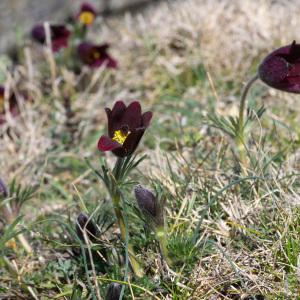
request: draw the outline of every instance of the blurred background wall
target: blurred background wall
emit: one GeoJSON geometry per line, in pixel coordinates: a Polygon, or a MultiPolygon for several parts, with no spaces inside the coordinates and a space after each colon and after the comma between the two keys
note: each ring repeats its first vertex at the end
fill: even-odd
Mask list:
{"type": "MultiPolygon", "coordinates": [[[[28,32],[34,23],[51,20],[56,21],[63,21],[67,16],[75,13],[83,0],[0,0],[0,51],[2,52],[14,45],[16,41],[17,32],[28,32]]],[[[128,9],[134,8],[138,6],[154,0],[89,0],[88,2],[93,3],[97,9],[105,14],[113,13],[128,9]]]]}

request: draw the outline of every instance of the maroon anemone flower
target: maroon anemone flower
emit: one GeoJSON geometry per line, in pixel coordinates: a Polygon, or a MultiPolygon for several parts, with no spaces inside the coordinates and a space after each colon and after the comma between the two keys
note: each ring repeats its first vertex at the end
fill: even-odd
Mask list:
{"type": "MultiPolygon", "coordinates": [[[[50,30],[50,34],[52,46],[52,50],[55,52],[59,51],[61,48],[65,48],[68,47],[68,40],[71,33],[67,28],[65,25],[51,25],[49,26],[50,30]]],[[[32,38],[41,44],[45,44],[46,42],[46,35],[45,26],[41,24],[34,26],[31,32],[31,34],[32,38]]]]}
{"type": "Polygon", "coordinates": [[[19,108],[18,105],[17,100],[14,94],[9,95],[8,99],[8,103],[7,106],[6,106],[5,101],[6,101],[5,96],[5,88],[2,86],[0,86],[0,125],[4,124],[6,121],[5,115],[6,113],[6,107],[8,108],[12,116],[16,116],[19,112],[19,108]]]}
{"type": "Polygon", "coordinates": [[[96,45],[86,42],[82,42],[84,43],[79,44],[77,49],[78,55],[81,61],[85,64],[93,68],[99,67],[103,65],[104,65],[109,68],[117,68],[117,63],[107,52],[109,45],[107,44],[100,45],[96,45]]]}
{"type": "Polygon", "coordinates": [[[284,91],[294,93],[300,93],[300,45],[294,41],[291,45],[279,48],[267,56],[262,62],[259,67],[258,72],[260,78],[263,82],[272,87],[284,91]]]}
{"type": "Polygon", "coordinates": [[[149,111],[142,114],[140,102],[135,101],[128,105],[128,107],[121,101],[117,101],[114,106],[112,110],[108,108],[105,109],[107,115],[108,121],[108,136],[104,135],[100,137],[98,144],[98,149],[101,151],[112,151],[116,156],[121,157],[125,157],[131,155],[136,149],[145,131],[149,125],[152,117],[152,112],[149,111]]]}
{"type": "Polygon", "coordinates": [[[97,12],[94,7],[90,4],[86,2],[85,2],[81,5],[79,13],[77,14],[77,18],[81,24],[88,26],[91,25],[94,21],[97,15],[97,12]]]}

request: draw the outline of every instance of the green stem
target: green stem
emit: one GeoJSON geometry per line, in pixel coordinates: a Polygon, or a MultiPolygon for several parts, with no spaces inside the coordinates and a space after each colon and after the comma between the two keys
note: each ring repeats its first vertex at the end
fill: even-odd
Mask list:
{"type": "Polygon", "coordinates": [[[159,242],[162,255],[165,260],[170,267],[172,264],[172,262],[169,256],[169,252],[167,248],[167,236],[163,227],[158,227],[156,231],[156,237],[159,242]]]}
{"type": "Polygon", "coordinates": [[[247,157],[246,148],[244,143],[245,139],[244,135],[241,136],[239,133],[236,137],[235,141],[237,149],[237,151],[239,159],[241,169],[243,174],[246,175],[247,175],[247,168],[248,164],[247,157]]]}
{"type": "MultiPolygon", "coordinates": [[[[124,243],[126,242],[126,227],[123,214],[121,208],[121,196],[119,192],[117,191],[116,190],[112,196],[112,198],[115,214],[117,218],[121,234],[121,238],[124,243]]],[[[133,271],[137,277],[142,278],[144,274],[143,270],[140,265],[136,257],[134,252],[133,247],[129,242],[128,244],[128,251],[130,263],[133,270],[133,271]]]]}
{"type": "Polygon", "coordinates": [[[247,107],[246,102],[247,96],[250,89],[254,82],[260,77],[257,73],[255,76],[250,79],[244,88],[241,98],[239,111],[238,126],[238,132],[237,132],[235,141],[237,146],[237,150],[242,167],[243,171],[243,173],[246,173],[247,163],[247,156],[245,144],[246,144],[244,128],[245,128],[245,123],[244,119],[245,111],[247,107]]]}
{"type": "Polygon", "coordinates": [[[250,79],[244,88],[241,98],[239,112],[239,130],[242,131],[243,131],[244,123],[244,116],[245,112],[244,112],[246,108],[246,99],[251,86],[252,86],[255,81],[259,78],[259,75],[257,73],[255,76],[250,79]]]}

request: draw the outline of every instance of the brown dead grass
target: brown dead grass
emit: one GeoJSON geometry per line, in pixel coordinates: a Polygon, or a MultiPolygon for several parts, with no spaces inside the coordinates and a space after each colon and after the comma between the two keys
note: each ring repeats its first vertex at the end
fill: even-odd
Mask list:
{"type": "MultiPolygon", "coordinates": [[[[234,80],[241,88],[243,82],[252,75],[259,60],[271,50],[299,38],[300,18],[300,8],[299,1],[243,0],[175,0],[168,3],[164,2],[148,9],[143,14],[114,17],[100,21],[101,27],[94,32],[93,39],[111,42],[112,54],[119,60],[120,68],[114,75],[103,75],[101,70],[95,73],[90,85],[85,90],[76,94],[75,109],[78,113],[79,126],[82,130],[82,137],[86,137],[94,130],[100,130],[104,124],[103,105],[111,105],[115,99],[123,99],[129,102],[134,99],[141,99],[148,107],[157,102],[163,91],[160,83],[166,74],[172,78],[192,66],[204,64],[212,79],[212,83],[222,80],[226,82],[234,80]]],[[[21,116],[17,120],[10,118],[6,126],[0,129],[3,133],[0,146],[0,175],[11,179],[17,176],[24,183],[38,181],[44,173],[52,143],[49,133],[51,126],[49,109],[54,106],[59,109],[57,117],[63,126],[56,129],[63,131],[64,115],[61,105],[62,92],[45,102],[44,93],[39,84],[40,73],[35,64],[29,60],[26,66],[8,76],[7,83],[12,89],[16,85],[23,88],[33,96],[35,102],[24,105],[21,116]]],[[[272,265],[272,247],[259,245],[253,252],[241,252],[231,248],[228,225],[221,222],[214,224],[212,220],[206,224],[209,231],[217,235],[220,252],[200,262],[191,277],[198,287],[193,299],[217,299],[221,297],[218,286],[225,283],[234,295],[234,289],[245,291],[244,298],[248,293],[255,294],[266,294],[276,291],[284,291],[284,271],[278,268],[278,274],[270,274],[268,269],[263,267],[262,262],[268,261],[272,265]],[[241,288],[233,284],[238,279],[246,285],[241,288]],[[276,284],[279,277],[281,284],[276,284]]],[[[265,205],[258,199],[253,199],[253,203],[243,203],[232,195],[223,205],[225,213],[230,221],[246,227],[251,221],[251,212],[262,210],[265,205]],[[239,211],[233,211],[237,206],[239,211]]],[[[266,105],[277,105],[283,109],[281,115],[268,114],[281,120],[288,116],[287,107],[293,107],[293,111],[300,116],[300,110],[297,97],[272,90],[267,94],[266,105]]],[[[164,170],[158,168],[162,156],[158,151],[151,157],[155,163],[151,165],[151,175],[163,176],[164,170]]],[[[206,92],[196,86],[183,97],[191,93],[201,101],[206,102],[206,92]]],[[[297,170],[297,154],[292,154],[285,172],[297,170]]],[[[65,78],[75,89],[77,84],[70,74],[64,73],[65,78]]],[[[221,102],[226,100],[218,86],[215,91],[221,102]]],[[[198,211],[191,212],[192,224],[196,223],[197,218],[192,218],[198,211]]],[[[80,145],[82,152],[89,151],[84,145],[80,145]]],[[[284,200],[296,197],[287,195],[284,200]]],[[[238,99],[233,97],[235,106],[238,99]]]]}

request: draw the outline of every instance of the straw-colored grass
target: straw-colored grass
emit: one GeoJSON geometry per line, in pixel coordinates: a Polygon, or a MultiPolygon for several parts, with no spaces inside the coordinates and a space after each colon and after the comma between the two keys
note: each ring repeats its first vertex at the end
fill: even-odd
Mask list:
{"type": "MultiPolygon", "coordinates": [[[[111,43],[111,54],[119,61],[119,69],[115,71],[83,69],[78,76],[56,65],[51,52],[41,50],[37,45],[27,42],[21,62],[12,72],[3,59],[2,73],[6,86],[19,93],[21,115],[16,118],[8,115],[8,122],[0,128],[0,177],[9,182],[15,178],[21,185],[39,185],[38,193],[21,209],[25,219],[21,225],[30,230],[25,233],[35,252],[30,257],[17,248],[9,256],[18,276],[14,276],[2,266],[0,284],[0,299],[51,299],[66,292],[66,296],[57,299],[69,299],[73,284],[72,278],[62,276],[56,262],[69,259],[69,235],[57,224],[41,226],[37,221],[47,222],[58,215],[66,222],[72,223],[79,211],[89,208],[91,214],[100,202],[107,203],[107,195],[84,162],[84,156],[97,165],[100,154],[96,147],[98,138],[105,130],[106,117],[103,110],[104,106],[112,106],[115,100],[122,99],[128,103],[135,99],[140,100],[145,110],[150,109],[154,112],[154,120],[139,151],[149,154],[135,177],[147,186],[154,182],[164,188],[168,197],[167,217],[171,239],[170,246],[175,256],[182,257],[182,264],[174,271],[164,269],[153,244],[134,239],[149,269],[147,283],[138,281],[135,299],[150,299],[151,293],[161,299],[298,299],[300,279],[299,157],[300,117],[299,96],[276,91],[257,81],[249,95],[251,109],[257,110],[263,103],[267,109],[262,118],[255,121],[249,139],[248,154],[253,164],[249,166],[249,178],[233,184],[242,177],[236,171],[234,145],[230,138],[213,127],[208,117],[214,112],[224,116],[237,115],[240,94],[245,82],[253,76],[261,59],[273,49],[299,39],[300,17],[300,1],[240,0],[177,0],[156,4],[135,15],[126,14],[100,19],[89,36],[91,40],[111,43]],[[188,236],[192,235],[203,214],[196,254],[193,247],[188,246],[188,236]],[[67,119],[63,100],[67,97],[71,98],[74,115],[67,119]],[[30,96],[27,102],[22,102],[23,92],[30,96]],[[66,133],[70,141],[63,144],[66,133]],[[53,268],[45,271],[46,263],[53,268]]],[[[110,249],[121,246],[110,237],[116,238],[117,227],[113,227],[103,238],[110,249]]],[[[114,274],[105,274],[106,278],[116,279],[114,274]]],[[[99,284],[104,288],[106,281],[99,280],[99,284]]],[[[115,159],[107,154],[109,164],[115,159]]],[[[128,289],[128,299],[133,298],[128,289]]],[[[136,225],[129,225],[137,232],[136,225]]]]}

